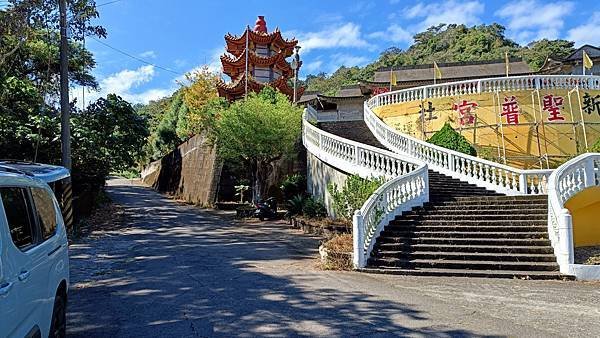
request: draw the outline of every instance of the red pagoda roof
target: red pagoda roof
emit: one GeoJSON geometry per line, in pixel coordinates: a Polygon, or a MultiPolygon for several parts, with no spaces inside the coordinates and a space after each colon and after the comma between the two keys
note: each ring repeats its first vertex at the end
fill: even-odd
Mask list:
{"type": "Polygon", "coordinates": [[[238,56],[244,53],[246,45],[246,34],[249,34],[248,39],[256,45],[271,45],[284,52],[285,57],[290,57],[293,53],[293,48],[297,45],[298,41],[295,39],[287,40],[283,38],[279,29],[277,27],[273,32],[268,33],[253,31],[248,27],[240,37],[228,33],[225,37],[227,47],[227,51],[237,57],[238,56]]]}
{"type": "MultiPolygon", "coordinates": [[[[246,76],[243,72],[240,76],[230,83],[226,83],[220,79],[217,83],[217,89],[220,97],[224,97],[231,101],[244,96],[246,88],[245,87],[245,80],[246,76]]],[[[293,98],[293,88],[288,85],[287,81],[283,76],[267,84],[263,84],[254,80],[250,75],[248,78],[248,92],[260,92],[265,85],[268,85],[279,90],[281,92],[289,97],[291,102],[293,98]]],[[[297,98],[301,97],[304,91],[304,87],[297,87],[297,98]]]]}
{"type": "MultiPolygon", "coordinates": [[[[249,64],[257,66],[268,67],[274,66],[276,68],[282,71],[282,75],[287,78],[293,75],[293,71],[290,65],[286,60],[286,57],[280,52],[267,57],[256,54],[254,51],[250,50],[248,54],[249,64]]],[[[220,57],[223,67],[223,72],[232,78],[236,78],[240,73],[245,72],[246,63],[245,62],[245,48],[244,52],[238,56],[233,58],[225,54],[220,57]]]]}

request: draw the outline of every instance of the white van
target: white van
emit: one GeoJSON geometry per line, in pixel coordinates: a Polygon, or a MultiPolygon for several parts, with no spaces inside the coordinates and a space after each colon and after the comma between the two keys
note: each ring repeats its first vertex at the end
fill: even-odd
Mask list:
{"type": "Polygon", "coordinates": [[[49,185],[69,177],[69,172],[64,167],[7,161],[0,161],[0,337],[64,337],[66,329],[66,309],[69,278],[68,244],[66,231],[58,201],[49,185]]]}

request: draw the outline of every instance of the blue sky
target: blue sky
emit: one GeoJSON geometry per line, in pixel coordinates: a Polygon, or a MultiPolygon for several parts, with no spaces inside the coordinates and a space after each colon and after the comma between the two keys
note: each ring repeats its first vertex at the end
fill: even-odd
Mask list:
{"type": "MultiPolygon", "coordinates": [[[[304,66],[300,75],[321,72],[331,73],[341,66],[362,66],[377,58],[380,52],[391,46],[406,48],[411,44],[413,34],[438,23],[462,23],[468,25],[497,22],[507,27],[507,36],[522,44],[540,38],[563,38],[575,41],[577,46],[584,44],[600,45],[600,1],[574,1],[511,0],[501,1],[461,0],[445,1],[406,1],[394,0],[372,1],[297,1],[175,0],[119,0],[97,0],[101,17],[96,21],[107,28],[108,36],[103,42],[153,64],[157,67],[139,62],[91,39],[86,40],[87,47],[94,53],[98,65],[94,72],[101,85],[100,92],[86,92],[86,101],[114,92],[134,103],[145,102],[168,95],[178,88],[177,80],[182,78],[182,74],[204,65],[218,72],[220,66],[218,56],[224,52],[224,36],[228,31],[239,36],[247,25],[253,26],[257,15],[265,15],[269,31],[278,26],[287,38],[294,37],[299,38],[304,66]],[[158,67],[168,68],[171,72],[158,67]]],[[[74,96],[81,96],[81,88],[73,89],[74,96]]]]}

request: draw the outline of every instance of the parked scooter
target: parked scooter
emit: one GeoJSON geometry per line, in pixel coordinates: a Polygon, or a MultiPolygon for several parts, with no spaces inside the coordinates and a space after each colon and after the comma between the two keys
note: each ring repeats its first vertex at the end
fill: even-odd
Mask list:
{"type": "Polygon", "coordinates": [[[263,221],[266,219],[273,219],[277,217],[277,201],[273,196],[265,200],[261,200],[255,204],[256,209],[253,215],[263,221]]]}

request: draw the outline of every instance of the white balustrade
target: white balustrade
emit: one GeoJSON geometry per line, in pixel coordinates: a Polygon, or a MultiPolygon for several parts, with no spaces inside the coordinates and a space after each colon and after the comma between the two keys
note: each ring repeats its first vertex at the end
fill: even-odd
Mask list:
{"type": "Polygon", "coordinates": [[[366,102],[370,108],[412,101],[461,95],[520,90],[572,89],[577,87],[584,90],[600,90],[600,76],[580,75],[535,75],[533,76],[518,76],[491,78],[453,82],[400,90],[383,93],[373,97],[366,102]]]}
{"type": "Polygon", "coordinates": [[[417,169],[405,175],[397,177],[386,182],[373,193],[360,209],[355,212],[353,219],[353,264],[355,268],[363,268],[366,264],[368,258],[372,250],[376,239],[387,224],[397,216],[413,207],[420,206],[429,201],[428,176],[427,165],[422,165],[417,169]]]}
{"type": "Polygon", "coordinates": [[[574,195],[583,190],[589,187],[600,185],[600,153],[585,153],[565,163],[555,170],[549,178],[548,187],[548,230],[550,239],[562,273],[573,274],[572,264],[574,263],[574,250],[572,218],[568,209],[565,208],[565,202],[574,195]]]}
{"type": "Polygon", "coordinates": [[[366,103],[363,111],[366,124],[378,140],[387,147],[392,150],[428,164],[430,168],[452,177],[464,180],[470,183],[499,192],[510,195],[533,194],[546,194],[546,188],[548,177],[552,170],[522,170],[440,147],[417,139],[409,135],[400,133],[387,125],[374,113],[366,103]]]}
{"type": "Polygon", "coordinates": [[[364,178],[384,176],[388,179],[403,175],[415,169],[422,164],[418,161],[410,161],[393,152],[346,139],[324,131],[318,128],[307,121],[305,116],[303,123],[303,142],[306,148],[313,154],[323,161],[341,170],[351,174],[356,174],[364,178]]]}
{"type": "Polygon", "coordinates": [[[427,202],[429,197],[427,165],[419,161],[404,158],[396,153],[343,138],[324,131],[311,124],[308,119],[309,113],[306,108],[303,118],[303,143],[307,150],[322,161],[346,173],[358,175],[365,178],[378,177],[384,177],[389,180],[378,189],[355,215],[353,222],[354,258],[356,268],[362,268],[373,247],[374,242],[385,225],[397,215],[404,211],[427,202]]]}

